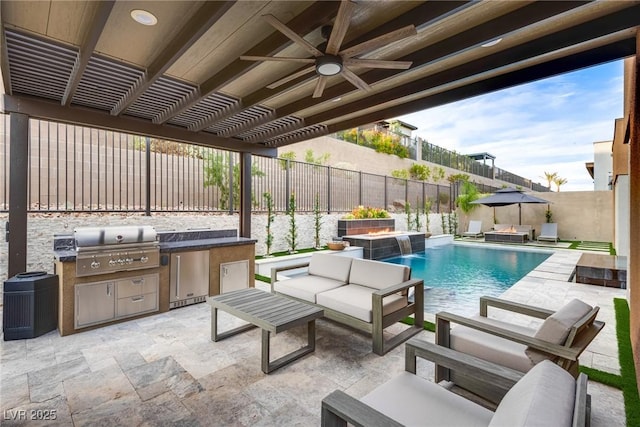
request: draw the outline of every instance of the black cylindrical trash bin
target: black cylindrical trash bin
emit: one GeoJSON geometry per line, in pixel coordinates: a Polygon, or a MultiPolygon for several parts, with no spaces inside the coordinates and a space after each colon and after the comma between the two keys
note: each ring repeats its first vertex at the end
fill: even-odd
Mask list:
{"type": "Polygon", "coordinates": [[[3,332],[5,341],[37,337],[57,328],[58,312],[58,276],[44,272],[27,272],[18,274],[4,282],[3,332]]]}

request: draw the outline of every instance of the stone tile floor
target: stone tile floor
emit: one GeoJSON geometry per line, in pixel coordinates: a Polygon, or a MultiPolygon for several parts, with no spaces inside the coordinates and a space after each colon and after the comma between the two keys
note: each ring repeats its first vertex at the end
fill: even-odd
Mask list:
{"type": "MultiPolygon", "coordinates": [[[[359,398],[404,369],[404,350],[402,346],[382,357],[371,353],[370,338],[328,321],[317,320],[316,352],[266,376],[260,369],[260,334],[258,328],[216,343],[210,341],[210,306],[199,304],[164,313],[61,338],[55,331],[34,339],[2,342],[0,372],[0,424],[5,425],[152,426],[161,425],[200,426],[219,425],[299,425],[303,426],[320,425],[320,399],[335,389],[342,389],[359,398]],[[50,415],[55,411],[55,421],[33,421],[32,417],[50,415]],[[11,420],[24,414],[27,420],[11,420]]],[[[627,291],[566,282],[580,253],[560,250],[505,293],[502,297],[554,309],[575,297],[601,307],[599,317],[608,324],[581,359],[581,364],[619,374],[612,298],[625,296],[627,291]]],[[[589,388],[592,399],[592,426],[624,426],[625,422],[622,392],[591,381],[589,388]]],[[[273,337],[272,351],[286,352],[305,343],[305,328],[297,328],[273,337]]],[[[433,364],[423,360],[418,367],[419,376],[433,379],[433,364]]],[[[221,312],[221,328],[238,324],[237,320],[221,312]]],[[[435,336],[426,330],[418,336],[432,342],[435,336]]],[[[496,317],[504,317],[505,313],[495,313],[496,317]]],[[[526,324],[525,319],[511,319],[526,324]]]]}

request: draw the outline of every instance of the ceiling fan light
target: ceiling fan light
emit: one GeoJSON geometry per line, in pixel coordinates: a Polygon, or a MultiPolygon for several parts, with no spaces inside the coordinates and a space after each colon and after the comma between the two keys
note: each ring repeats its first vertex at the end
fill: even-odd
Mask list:
{"type": "Polygon", "coordinates": [[[332,76],[338,74],[342,71],[342,60],[340,57],[332,55],[325,55],[317,58],[316,61],[316,69],[317,73],[323,76],[332,76]]]}

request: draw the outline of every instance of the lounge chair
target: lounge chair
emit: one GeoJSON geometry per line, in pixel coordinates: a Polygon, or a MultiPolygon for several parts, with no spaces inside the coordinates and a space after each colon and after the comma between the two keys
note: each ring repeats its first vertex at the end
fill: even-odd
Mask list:
{"type": "Polygon", "coordinates": [[[559,241],[557,229],[557,223],[545,223],[541,225],[541,231],[537,238],[538,241],[552,241],[556,243],[559,241]]]}
{"type": "Polygon", "coordinates": [[[465,237],[473,237],[475,238],[482,237],[483,233],[482,232],[482,221],[471,220],[469,223],[468,231],[464,232],[463,235],[465,237]]]}
{"type": "MultiPolygon", "coordinates": [[[[604,326],[604,322],[595,320],[599,307],[592,307],[577,299],[572,300],[558,311],[553,311],[491,297],[480,297],[480,314],[469,318],[445,312],[436,313],[436,344],[484,359],[521,372],[526,372],[540,362],[547,359],[554,362],[577,378],[579,366],[578,358],[588,345],[597,335],[604,326]],[[488,306],[540,319],[545,319],[538,329],[524,327],[487,317],[488,306]],[[452,328],[452,323],[457,325],[452,328]]],[[[473,376],[467,376],[444,367],[437,366],[436,371],[436,381],[448,380],[463,388],[480,395],[491,401],[498,401],[502,396],[500,391],[484,385],[479,385],[473,376]]]]}
{"type": "Polygon", "coordinates": [[[339,390],[334,391],[322,400],[322,427],[351,425],[358,426],[444,426],[501,426],[506,425],[514,427],[529,426],[589,426],[590,416],[590,400],[587,394],[587,376],[581,373],[577,380],[556,365],[548,361],[542,362],[525,374],[414,338],[406,343],[405,371],[358,400],[339,390]],[[434,361],[443,366],[453,367],[475,377],[480,381],[499,385],[508,391],[494,412],[421,377],[416,375],[416,357],[434,361]]]}

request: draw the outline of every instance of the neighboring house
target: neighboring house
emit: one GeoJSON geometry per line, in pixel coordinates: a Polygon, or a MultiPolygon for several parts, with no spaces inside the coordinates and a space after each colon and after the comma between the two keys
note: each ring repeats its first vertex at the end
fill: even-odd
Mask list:
{"type": "Polygon", "coordinates": [[[602,141],[598,142],[594,142],[594,161],[585,163],[587,170],[593,179],[594,181],[594,191],[604,191],[612,189],[612,180],[613,160],[612,149],[613,141],[602,141]]]}

